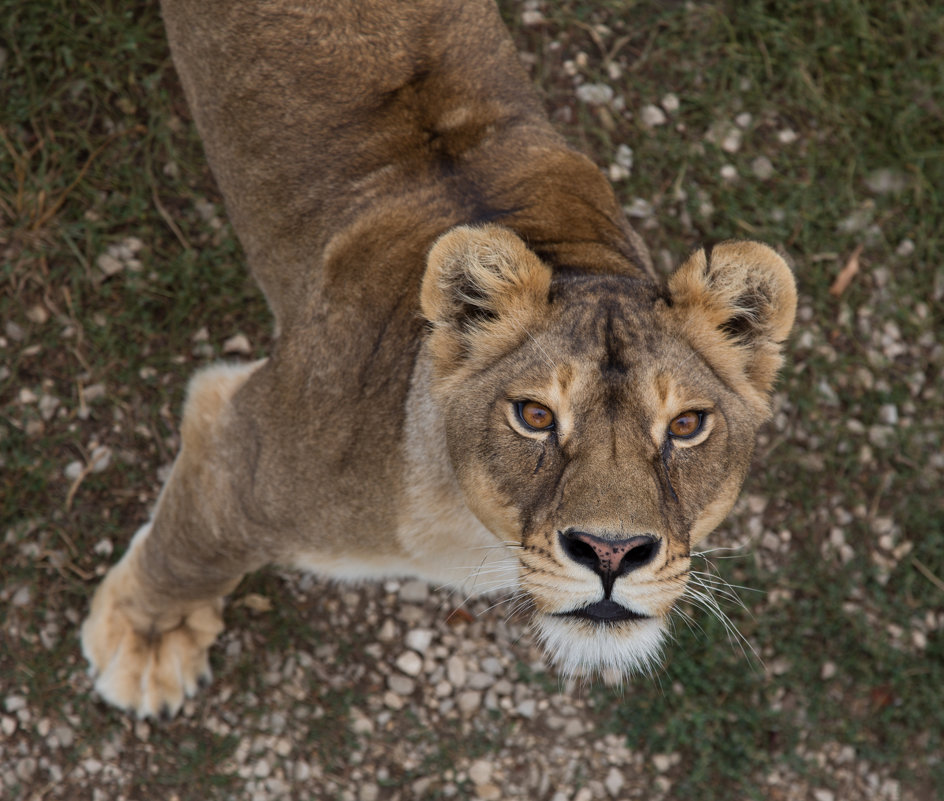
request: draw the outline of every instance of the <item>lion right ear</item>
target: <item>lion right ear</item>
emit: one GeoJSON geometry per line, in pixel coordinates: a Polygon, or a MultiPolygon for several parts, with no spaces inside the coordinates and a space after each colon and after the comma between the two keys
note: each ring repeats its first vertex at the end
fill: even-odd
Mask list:
{"type": "Polygon", "coordinates": [[[431,345],[437,362],[450,365],[463,358],[495,358],[517,345],[527,334],[528,329],[547,301],[552,271],[511,231],[496,225],[486,225],[481,227],[457,226],[440,237],[430,251],[420,297],[422,313],[433,326],[431,345]]]}

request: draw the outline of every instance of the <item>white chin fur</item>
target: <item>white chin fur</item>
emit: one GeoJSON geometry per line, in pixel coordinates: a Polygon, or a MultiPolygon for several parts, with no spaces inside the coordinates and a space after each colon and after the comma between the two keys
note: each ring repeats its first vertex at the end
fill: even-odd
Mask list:
{"type": "Polygon", "coordinates": [[[532,620],[537,636],[547,655],[565,677],[590,676],[597,674],[626,678],[634,674],[647,671],[659,660],[665,635],[663,623],[657,618],[602,625],[586,621],[539,614],[532,620]]]}

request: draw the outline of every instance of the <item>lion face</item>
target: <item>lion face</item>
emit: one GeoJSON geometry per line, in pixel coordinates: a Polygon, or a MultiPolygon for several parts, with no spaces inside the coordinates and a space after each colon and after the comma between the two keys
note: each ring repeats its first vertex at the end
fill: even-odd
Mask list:
{"type": "Polygon", "coordinates": [[[451,461],[470,508],[500,540],[515,543],[521,592],[531,601],[537,633],[551,657],[568,673],[605,670],[626,674],[647,665],[658,653],[667,617],[687,585],[691,548],[721,521],[733,504],[750,463],[756,429],[769,415],[767,395],[780,361],[780,345],[791,327],[796,295],[789,269],[771,249],[752,243],[730,243],[694,254],[672,277],[666,290],[643,278],[552,273],[515,235],[492,225],[482,229],[457,228],[444,236],[432,250],[422,296],[424,312],[431,323],[437,401],[444,421],[451,461]]]}

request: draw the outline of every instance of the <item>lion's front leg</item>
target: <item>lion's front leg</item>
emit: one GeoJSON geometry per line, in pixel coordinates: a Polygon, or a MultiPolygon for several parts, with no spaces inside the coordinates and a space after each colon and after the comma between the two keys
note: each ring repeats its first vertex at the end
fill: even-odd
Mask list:
{"type": "Polygon", "coordinates": [[[223,597],[234,590],[244,574],[268,562],[272,554],[264,538],[247,521],[247,511],[253,508],[244,491],[242,499],[236,497],[246,459],[239,423],[240,416],[232,403],[233,395],[262,363],[237,367],[218,366],[203,371],[192,380],[182,426],[182,448],[160,497],[153,520],[138,531],[123,559],[110,570],[92,600],[89,616],[81,628],[81,643],[98,691],[107,702],[143,717],[174,714],[210,675],[208,650],[222,629],[223,597]]]}
{"type": "Polygon", "coordinates": [[[162,600],[149,583],[142,562],[141,543],[150,535],[150,522],[139,532],[125,557],[111,569],[93,597],[89,615],[81,629],[82,648],[95,680],[95,690],[109,703],[143,717],[172,716],[178,712],[186,697],[192,697],[200,686],[210,682],[209,649],[223,628],[223,597],[180,602],[168,597],[162,600]]]}

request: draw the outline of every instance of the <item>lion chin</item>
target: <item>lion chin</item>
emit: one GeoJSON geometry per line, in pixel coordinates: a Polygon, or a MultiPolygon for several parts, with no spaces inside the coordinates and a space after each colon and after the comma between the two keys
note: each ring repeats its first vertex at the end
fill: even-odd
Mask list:
{"type": "Polygon", "coordinates": [[[660,661],[665,635],[665,626],[660,618],[643,617],[612,622],[591,620],[570,615],[556,615],[537,613],[532,620],[532,628],[547,657],[565,678],[588,678],[601,677],[606,681],[619,683],[635,674],[651,672],[660,661]]]}

